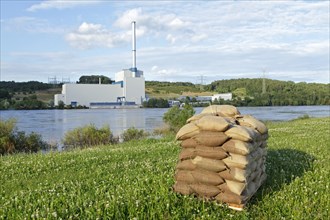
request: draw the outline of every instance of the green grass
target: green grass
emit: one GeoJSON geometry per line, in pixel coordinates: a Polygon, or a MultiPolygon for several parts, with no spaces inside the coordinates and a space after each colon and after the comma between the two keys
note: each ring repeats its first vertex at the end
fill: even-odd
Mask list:
{"type": "Polygon", "coordinates": [[[240,212],[230,210],[224,205],[174,193],[171,188],[174,182],[173,178],[178,155],[180,150],[173,138],[157,140],[145,140],[128,142],[120,145],[102,146],[96,148],[59,153],[37,154],[27,155],[23,154],[0,157],[0,219],[31,219],[35,218],[58,219],[205,219],[327,219],[329,215],[330,204],[329,200],[330,190],[330,141],[328,136],[330,132],[330,117],[326,118],[297,120],[286,122],[267,122],[270,134],[267,163],[268,179],[251,200],[244,211],[240,212]]]}

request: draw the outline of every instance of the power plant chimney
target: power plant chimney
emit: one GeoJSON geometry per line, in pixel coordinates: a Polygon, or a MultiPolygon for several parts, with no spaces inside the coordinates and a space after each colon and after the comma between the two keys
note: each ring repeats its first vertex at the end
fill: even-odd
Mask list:
{"type": "Polygon", "coordinates": [[[135,31],[136,22],[134,21],[132,21],[132,57],[133,55],[132,60],[133,62],[132,71],[136,73],[137,72],[136,61],[136,29],[135,31]]]}

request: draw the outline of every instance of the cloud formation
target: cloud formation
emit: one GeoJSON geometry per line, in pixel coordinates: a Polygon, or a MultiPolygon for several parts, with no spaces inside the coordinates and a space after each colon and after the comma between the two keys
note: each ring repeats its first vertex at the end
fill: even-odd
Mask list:
{"type": "Polygon", "coordinates": [[[117,33],[113,33],[105,28],[103,25],[84,22],[77,28],[79,29],[66,35],[65,39],[69,42],[71,46],[81,49],[85,49],[97,47],[108,47],[110,48],[123,43],[129,41],[131,35],[129,32],[117,33]]]}
{"type": "Polygon", "coordinates": [[[39,3],[35,4],[34,4],[28,8],[27,7],[27,11],[32,12],[38,11],[38,10],[57,9],[62,9],[71,8],[79,6],[83,6],[97,4],[101,2],[102,1],[94,0],[87,0],[81,1],[75,0],[46,0],[48,1],[43,1],[39,3]]]}
{"type": "MultiPolygon", "coordinates": [[[[10,29],[13,34],[16,30],[21,36],[23,32],[34,33],[33,37],[41,33],[53,40],[54,33],[62,35],[61,42],[50,41],[49,48],[39,50],[45,60],[49,59],[49,63],[39,63],[41,71],[48,68],[68,73],[81,71],[85,73],[96,71],[113,73],[121,69],[130,67],[131,21],[135,20],[137,24],[137,67],[145,71],[146,80],[194,81],[203,74],[208,83],[213,80],[246,77],[260,77],[264,68],[270,78],[285,80],[329,83],[329,39],[330,35],[329,22],[329,3],[325,1],[308,2],[304,1],[233,1],[228,2],[210,1],[162,2],[140,1],[109,2],[105,1],[98,5],[96,1],[63,1],[60,7],[60,1],[44,1],[30,6],[29,11],[35,11],[52,8],[57,9],[72,8],[68,14],[60,10],[53,11],[58,15],[72,16],[63,18],[63,23],[53,21],[42,13],[35,13],[33,18],[29,12],[21,17],[5,18],[1,21],[5,31],[10,29]],[[53,58],[45,56],[45,50],[62,52],[52,48],[59,44],[64,51],[69,51],[75,55],[75,62],[70,59],[63,59],[61,63],[51,62],[53,58]],[[83,5],[90,4],[90,10],[82,12],[74,8],[83,5]],[[80,65],[79,69],[72,64],[77,64],[79,59],[88,60],[88,64],[80,65]],[[60,25],[65,24],[65,28],[60,25]]],[[[5,73],[19,73],[21,65],[15,65],[19,53],[10,53],[7,60],[1,57],[1,64],[5,63],[5,73]]],[[[24,70],[37,71],[38,66],[31,63],[25,63],[24,70]]],[[[38,40],[24,44],[33,47],[38,40]]],[[[35,63],[39,61],[36,56],[30,56],[35,58],[35,63]]],[[[5,38],[9,42],[10,37],[5,38]]]]}

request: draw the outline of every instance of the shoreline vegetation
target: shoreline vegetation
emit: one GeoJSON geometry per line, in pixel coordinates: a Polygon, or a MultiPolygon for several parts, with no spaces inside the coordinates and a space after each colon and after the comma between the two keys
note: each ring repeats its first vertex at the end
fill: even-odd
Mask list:
{"type": "Polygon", "coordinates": [[[114,136],[108,124],[99,129],[93,124],[86,125],[81,127],[74,128],[66,133],[61,141],[62,145],[60,147],[60,143],[48,143],[44,141],[40,135],[34,132],[27,134],[23,131],[19,131],[16,125],[16,120],[12,119],[4,120],[0,119],[0,155],[20,153],[36,153],[40,151],[46,152],[55,151],[64,151],[78,148],[82,149],[89,148],[100,145],[112,145],[133,140],[137,140],[153,136],[153,137],[176,132],[185,124],[186,120],[195,114],[193,107],[189,105],[185,105],[182,109],[177,106],[173,106],[163,117],[164,122],[168,125],[165,129],[156,129],[152,135],[142,129],[138,129],[133,127],[124,130],[122,134],[118,136],[114,136]]]}
{"type": "Polygon", "coordinates": [[[0,193],[0,219],[22,219],[26,218],[67,219],[93,218],[116,219],[234,219],[326,219],[329,215],[330,202],[328,198],[330,191],[330,136],[330,117],[320,118],[310,118],[306,116],[292,121],[278,122],[266,121],[269,130],[268,151],[266,166],[267,180],[257,193],[249,202],[245,210],[240,213],[229,209],[224,205],[195,198],[191,196],[183,196],[175,193],[172,189],[174,182],[174,174],[180,148],[178,142],[174,141],[174,135],[168,135],[159,139],[145,138],[112,145],[107,144],[84,149],[74,149],[69,151],[31,154],[20,154],[4,156],[0,156],[1,188],[0,193]]]}
{"type": "MultiPolygon", "coordinates": [[[[150,99],[142,104],[144,108],[169,108],[168,100],[178,100],[182,103],[189,103],[195,106],[205,107],[206,103],[197,101],[196,97],[221,93],[232,93],[233,97],[232,101],[218,100],[214,100],[211,104],[225,104],[237,106],[279,106],[318,105],[330,105],[330,93],[329,95],[330,84],[312,83],[304,83],[306,82],[295,83],[291,81],[284,81],[265,79],[265,91],[262,91],[263,79],[249,79],[244,78],[240,79],[222,80],[215,81],[207,85],[202,85],[185,82],[169,82],[147,81],[145,85],[146,94],[150,99]]],[[[44,109],[80,109],[87,108],[83,106],[73,107],[71,105],[65,106],[63,102],[58,106],[54,107],[54,94],[61,93],[61,84],[51,84],[34,81],[26,82],[0,81],[0,110],[21,110],[44,109]]],[[[83,75],[82,80],[76,83],[94,83],[98,82],[99,77],[103,79],[102,83],[112,83],[111,79],[102,76],[92,77],[89,81],[84,78],[88,77],[83,75]]]]}

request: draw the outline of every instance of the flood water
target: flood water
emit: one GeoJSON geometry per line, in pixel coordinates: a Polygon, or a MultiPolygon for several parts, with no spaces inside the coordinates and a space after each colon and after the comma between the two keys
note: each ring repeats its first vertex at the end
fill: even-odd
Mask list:
{"type": "MultiPolygon", "coordinates": [[[[162,118],[164,114],[169,109],[151,109],[143,108],[139,109],[93,109],[71,110],[16,110],[0,111],[0,117],[2,121],[11,118],[16,118],[18,129],[27,132],[27,133],[34,132],[41,134],[44,140],[50,143],[58,143],[64,136],[66,132],[80,126],[91,124],[93,124],[98,127],[109,125],[111,130],[115,135],[119,135],[126,129],[133,127],[151,132],[150,131],[163,126],[162,118]]],[[[312,117],[330,117],[330,106],[284,106],[282,107],[239,107],[240,114],[250,114],[259,119],[260,120],[267,120],[282,121],[291,120],[302,116],[306,114],[312,117]]],[[[203,108],[195,108],[196,113],[200,113],[203,108]]]]}

